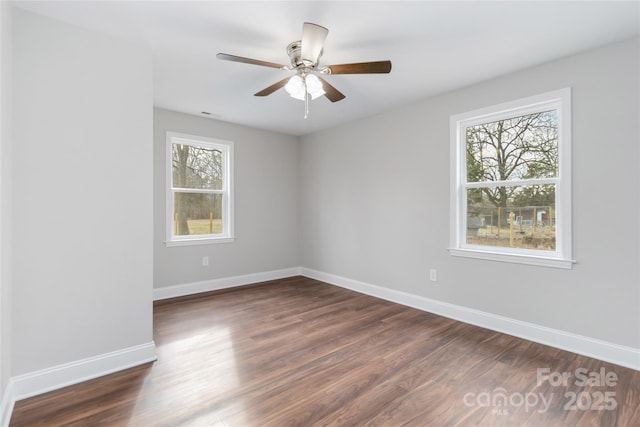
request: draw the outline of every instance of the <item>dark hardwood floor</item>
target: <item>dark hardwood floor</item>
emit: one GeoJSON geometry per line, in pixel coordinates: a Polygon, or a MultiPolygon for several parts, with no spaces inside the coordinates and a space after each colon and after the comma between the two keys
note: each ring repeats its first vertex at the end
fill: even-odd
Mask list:
{"type": "Polygon", "coordinates": [[[158,302],[154,306],[154,338],[157,345],[158,361],[21,401],[15,405],[11,426],[278,426],[640,426],[640,372],[444,318],[301,277],[296,277],[258,285],[158,302]]]}

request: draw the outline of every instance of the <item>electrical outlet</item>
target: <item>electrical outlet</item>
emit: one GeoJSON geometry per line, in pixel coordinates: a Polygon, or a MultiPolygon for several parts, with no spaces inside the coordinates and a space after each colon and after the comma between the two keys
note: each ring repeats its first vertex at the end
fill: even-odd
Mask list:
{"type": "Polygon", "coordinates": [[[434,282],[437,281],[437,270],[435,269],[431,269],[430,268],[429,275],[430,280],[434,282]]]}
{"type": "Polygon", "coordinates": [[[209,264],[209,257],[207,256],[203,256],[202,259],[202,266],[208,266],[209,264]]]}

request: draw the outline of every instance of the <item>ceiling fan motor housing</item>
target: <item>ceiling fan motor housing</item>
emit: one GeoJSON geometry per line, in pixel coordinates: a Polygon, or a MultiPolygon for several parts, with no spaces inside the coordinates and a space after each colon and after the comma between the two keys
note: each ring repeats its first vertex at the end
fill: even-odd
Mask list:
{"type": "MultiPolygon", "coordinates": [[[[311,68],[315,68],[317,64],[311,60],[301,58],[301,53],[302,45],[301,41],[294,41],[287,46],[287,53],[290,58],[291,63],[294,68],[302,67],[311,68]]],[[[319,53],[318,59],[322,56],[323,50],[319,53]]]]}

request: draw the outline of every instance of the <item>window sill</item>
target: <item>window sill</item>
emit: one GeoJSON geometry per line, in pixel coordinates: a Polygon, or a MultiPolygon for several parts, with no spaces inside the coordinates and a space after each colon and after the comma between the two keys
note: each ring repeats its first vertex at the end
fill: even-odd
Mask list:
{"type": "Polygon", "coordinates": [[[235,237],[222,237],[218,238],[200,238],[176,240],[166,241],[164,242],[167,247],[184,246],[199,245],[211,244],[230,243],[235,241],[235,237]]]}
{"type": "Polygon", "coordinates": [[[577,262],[575,260],[537,256],[517,254],[511,254],[469,249],[450,248],[449,251],[452,256],[487,260],[530,265],[555,268],[564,269],[572,269],[573,264],[577,262]]]}

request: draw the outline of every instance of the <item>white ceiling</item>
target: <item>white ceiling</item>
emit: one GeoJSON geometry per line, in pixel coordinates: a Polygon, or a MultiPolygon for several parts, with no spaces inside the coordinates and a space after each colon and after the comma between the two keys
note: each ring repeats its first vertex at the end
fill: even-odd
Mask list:
{"type": "Polygon", "coordinates": [[[149,47],[153,54],[154,103],[158,107],[199,115],[205,110],[215,119],[297,135],[301,135],[378,113],[431,96],[638,34],[640,25],[640,3],[636,1],[621,2],[485,1],[333,1],[290,2],[278,1],[71,1],[17,1],[19,7],[149,47]],[[254,97],[254,93],[287,76],[287,71],[246,64],[217,60],[214,55],[220,52],[289,65],[286,47],[290,42],[301,39],[302,25],[306,20],[329,28],[321,65],[391,59],[393,66],[390,74],[325,76],[326,80],[346,95],[346,99],[333,104],[323,97],[311,102],[309,118],[303,119],[304,103],[289,97],[282,88],[268,97],[254,97]]]}

